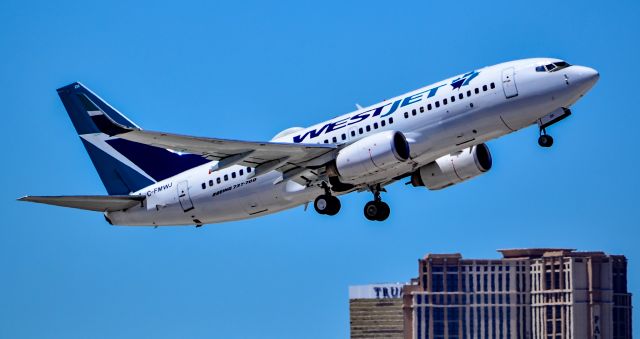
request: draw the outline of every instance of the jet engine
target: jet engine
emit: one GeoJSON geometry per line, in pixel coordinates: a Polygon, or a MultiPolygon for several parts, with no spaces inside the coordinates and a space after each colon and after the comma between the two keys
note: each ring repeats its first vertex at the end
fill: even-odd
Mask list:
{"type": "Polygon", "coordinates": [[[355,142],[339,151],[335,161],[328,166],[328,171],[330,176],[339,176],[341,182],[354,183],[365,176],[386,170],[408,159],[410,155],[409,149],[409,145],[404,135],[398,131],[386,131],[368,136],[355,142]]]}
{"type": "Polygon", "coordinates": [[[420,168],[411,175],[411,182],[414,187],[421,186],[425,186],[431,190],[438,190],[461,182],[477,176],[490,170],[492,166],[492,159],[488,147],[484,144],[480,144],[465,149],[457,153],[443,156],[432,162],[420,168]]]}

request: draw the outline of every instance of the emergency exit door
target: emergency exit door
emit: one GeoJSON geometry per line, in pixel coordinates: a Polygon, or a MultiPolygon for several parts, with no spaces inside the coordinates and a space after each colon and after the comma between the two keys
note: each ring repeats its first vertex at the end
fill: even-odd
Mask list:
{"type": "Polygon", "coordinates": [[[518,92],[515,80],[515,69],[513,67],[502,70],[502,80],[503,88],[506,98],[511,98],[517,96],[518,92]]]}

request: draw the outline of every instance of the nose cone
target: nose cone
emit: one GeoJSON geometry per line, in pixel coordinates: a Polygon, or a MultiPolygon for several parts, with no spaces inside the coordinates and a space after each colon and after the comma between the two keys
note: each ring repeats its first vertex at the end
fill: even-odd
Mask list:
{"type": "Polygon", "coordinates": [[[595,84],[599,79],[599,72],[592,68],[583,66],[574,66],[573,74],[574,72],[574,81],[579,84],[579,86],[585,90],[588,90],[595,85],[595,84]]]}

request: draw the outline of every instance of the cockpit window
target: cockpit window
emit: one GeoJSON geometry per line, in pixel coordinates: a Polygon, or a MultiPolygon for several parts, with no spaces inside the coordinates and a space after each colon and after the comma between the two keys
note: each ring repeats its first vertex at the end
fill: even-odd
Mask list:
{"type": "Polygon", "coordinates": [[[552,72],[560,70],[568,67],[572,65],[564,61],[560,61],[558,62],[557,62],[542,66],[538,66],[535,68],[536,72],[552,72]]]}

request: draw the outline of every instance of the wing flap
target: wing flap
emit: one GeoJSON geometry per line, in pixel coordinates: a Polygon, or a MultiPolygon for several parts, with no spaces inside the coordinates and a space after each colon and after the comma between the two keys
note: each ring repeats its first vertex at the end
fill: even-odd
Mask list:
{"type": "Polygon", "coordinates": [[[103,212],[107,211],[110,212],[128,209],[141,203],[145,200],[145,196],[139,195],[91,196],[93,195],[86,195],[82,196],[26,196],[19,199],[18,200],[52,205],[80,209],[103,212]]]}

